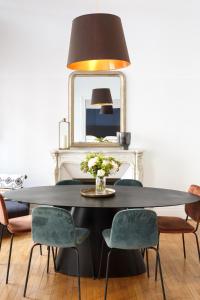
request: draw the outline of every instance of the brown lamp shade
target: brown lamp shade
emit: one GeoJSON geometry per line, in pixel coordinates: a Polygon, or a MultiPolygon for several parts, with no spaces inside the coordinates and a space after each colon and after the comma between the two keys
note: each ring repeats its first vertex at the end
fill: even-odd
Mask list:
{"type": "Polygon", "coordinates": [[[74,70],[84,71],[109,70],[113,70],[127,67],[130,63],[127,47],[122,26],[121,19],[116,15],[101,13],[97,13],[95,14],[90,14],[79,16],[73,20],[69,50],[67,67],[74,70]]]}
{"type": "Polygon", "coordinates": [[[92,94],[91,105],[109,105],[113,103],[112,100],[111,93],[109,88],[97,88],[92,90],[92,94]]]}
{"type": "Polygon", "coordinates": [[[101,114],[113,114],[113,106],[111,105],[103,105],[105,106],[101,106],[100,113],[101,114]]]}

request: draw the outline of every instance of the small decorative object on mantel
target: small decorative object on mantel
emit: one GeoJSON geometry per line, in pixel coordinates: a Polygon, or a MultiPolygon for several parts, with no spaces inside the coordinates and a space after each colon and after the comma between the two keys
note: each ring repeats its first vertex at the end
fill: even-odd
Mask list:
{"type": "Polygon", "coordinates": [[[96,177],[96,183],[95,194],[98,195],[106,195],[110,196],[110,193],[107,191],[106,186],[106,179],[109,175],[113,175],[120,170],[119,169],[119,168],[121,164],[118,160],[112,157],[106,156],[102,153],[98,153],[92,152],[87,154],[85,159],[81,162],[81,170],[85,173],[90,173],[95,179],[96,177]]]}
{"type": "Polygon", "coordinates": [[[129,132],[117,132],[117,138],[118,142],[122,147],[123,145],[124,150],[128,150],[131,140],[131,133],[129,132]]]}
{"type": "Polygon", "coordinates": [[[70,123],[65,119],[67,118],[63,118],[59,123],[59,149],[61,150],[65,150],[70,148],[70,143],[69,139],[70,135],[70,123]]]}

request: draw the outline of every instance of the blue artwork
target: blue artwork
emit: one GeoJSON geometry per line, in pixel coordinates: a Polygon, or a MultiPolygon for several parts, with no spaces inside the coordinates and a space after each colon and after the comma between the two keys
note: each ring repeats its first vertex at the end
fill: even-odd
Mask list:
{"type": "Polygon", "coordinates": [[[98,137],[115,136],[117,131],[120,131],[120,108],[114,108],[113,110],[113,114],[100,114],[100,109],[86,109],[86,135],[90,135],[98,137]]]}

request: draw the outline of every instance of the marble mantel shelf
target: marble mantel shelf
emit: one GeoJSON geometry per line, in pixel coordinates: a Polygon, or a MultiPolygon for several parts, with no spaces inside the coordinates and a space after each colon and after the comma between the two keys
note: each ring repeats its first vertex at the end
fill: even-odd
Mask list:
{"type": "Polygon", "coordinates": [[[72,166],[80,165],[80,163],[84,158],[87,153],[92,152],[101,152],[110,156],[112,156],[118,159],[124,164],[129,165],[131,169],[131,177],[138,180],[142,181],[143,177],[143,166],[142,162],[143,156],[143,150],[139,149],[133,149],[125,150],[118,148],[83,148],[79,149],[75,148],[72,148],[68,150],[59,150],[57,149],[52,151],[51,154],[54,160],[55,167],[54,172],[55,178],[55,182],[60,180],[80,177],[81,176],[73,176],[70,174],[72,170],[72,166]]]}

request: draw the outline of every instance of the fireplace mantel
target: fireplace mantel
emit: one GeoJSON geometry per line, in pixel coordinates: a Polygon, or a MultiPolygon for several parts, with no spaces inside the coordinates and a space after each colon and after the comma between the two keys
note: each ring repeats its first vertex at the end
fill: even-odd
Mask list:
{"type": "Polygon", "coordinates": [[[120,173],[112,177],[123,177],[123,171],[126,172],[129,167],[130,169],[130,173],[129,178],[136,179],[142,181],[143,177],[143,163],[142,165],[143,152],[142,150],[134,149],[126,150],[110,148],[97,149],[93,148],[88,149],[88,148],[77,149],[73,149],[67,150],[55,150],[51,152],[51,154],[54,160],[55,167],[54,169],[55,183],[60,180],[84,177],[90,178],[90,175],[81,173],[80,168],[80,163],[85,157],[87,153],[92,152],[101,152],[107,155],[112,156],[118,159],[122,162],[122,166],[120,168],[120,173]]]}

